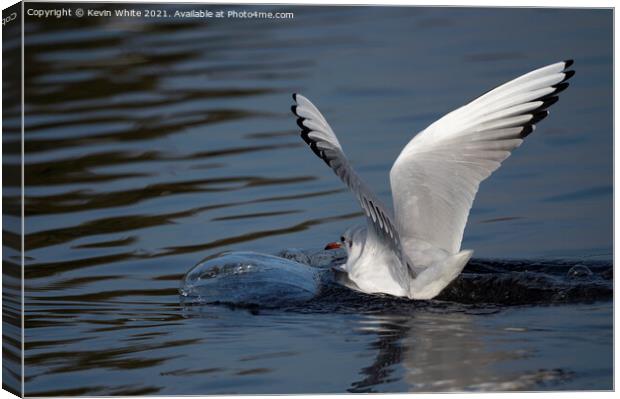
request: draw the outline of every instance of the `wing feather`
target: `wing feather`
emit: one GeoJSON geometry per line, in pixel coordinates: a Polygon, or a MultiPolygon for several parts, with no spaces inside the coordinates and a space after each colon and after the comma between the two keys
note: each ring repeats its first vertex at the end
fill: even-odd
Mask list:
{"type": "Polygon", "coordinates": [[[396,226],[406,253],[413,243],[421,241],[453,254],[459,251],[466,222],[480,183],[491,175],[534,128],[537,123],[549,114],[547,109],[558,100],[557,94],[569,87],[567,81],[575,72],[567,69],[573,62],[569,60],[549,65],[516,78],[484,94],[468,104],[449,113],[415,136],[405,147],[396,160],[390,172],[396,226]]]}
{"type": "MultiPolygon", "coordinates": [[[[294,94],[293,98],[296,104],[292,106],[292,112],[298,117],[297,123],[301,130],[301,136],[317,156],[322,159],[349,188],[354,194],[366,216],[368,226],[372,229],[376,236],[382,238],[392,246],[397,254],[402,255],[402,248],[392,213],[361,179],[352,167],[347,159],[337,138],[332,129],[318,109],[305,97],[299,94],[294,94]]],[[[403,264],[410,263],[403,260],[403,264]]]]}

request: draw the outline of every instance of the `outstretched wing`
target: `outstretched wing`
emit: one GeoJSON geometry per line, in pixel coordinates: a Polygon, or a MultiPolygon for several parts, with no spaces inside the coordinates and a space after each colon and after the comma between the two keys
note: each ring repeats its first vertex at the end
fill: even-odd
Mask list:
{"type": "Polygon", "coordinates": [[[557,94],[568,87],[567,80],[574,75],[574,71],[566,70],[573,62],[564,61],[535,70],[495,88],[468,104],[446,115],[415,136],[404,148],[396,160],[390,172],[390,179],[398,230],[406,250],[411,241],[422,241],[453,254],[459,252],[464,230],[473,201],[481,181],[489,177],[534,128],[537,123],[549,114],[547,109],[558,100],[557,94]]]}
{"type": "Polygon", "coordinates": [[[298,117],[297,123],[301,130],[301,136],[316,155],[324,161],[349,188],[354,194],[366,215],[369,226],[377,236],[383,238],[394,247],[397,254],[401,255],[401,246],[397,231],[390,211],[372,191],[360,178],[349,163],[335,134],[319,110],[305,97],[299,94],[294,94],[293,98],[296,104],[292,106],[292,112],[298,117]]]}

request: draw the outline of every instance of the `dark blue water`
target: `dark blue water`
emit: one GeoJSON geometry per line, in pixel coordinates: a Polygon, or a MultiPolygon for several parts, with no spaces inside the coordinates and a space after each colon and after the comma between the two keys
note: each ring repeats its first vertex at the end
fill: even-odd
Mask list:
{"type": "MultiPolygon", "coordinates": [[[[391,203],[387,174],[398,153],[414,134],[442,115],[507,80],[549,63],[573,57],[577,74],[547,119],[480,189],[464,237],[463,247],[475,249],[475,259],[519,259],[527,264],[565,260],[595,267],[602,261],[611,285],[612,233],[612,12],[608,10],[490,9],[283,6],[279,9],[296,13],[293,20],[236,20],[89,18],[63,20],[26,18],[25,54],[26,218],[26,395],[75,395],[449,391],[612,389],[612,307],[610,286],[601,296],[578,295],[570,300],[478,301],[465,293],[421,305],[375,298],[333,296],[333,306],[262,310],[209,306],[198,309],[181,306],[177,290],[184,273],[204,258],[229,249],[274,253],[286,248],[320,249],[350,225],[364,221],[349,192],[300,139],[290,109],[292,92],[301,92],[318,105],[332,125],[353,165],[384,201],[391,203]]],[[[469,292],[506,283],[479,280],[469,292]]]]}

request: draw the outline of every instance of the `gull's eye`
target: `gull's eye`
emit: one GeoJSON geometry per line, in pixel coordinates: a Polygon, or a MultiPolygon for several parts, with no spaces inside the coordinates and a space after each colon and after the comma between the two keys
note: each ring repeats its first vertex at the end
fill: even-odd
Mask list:
{"type": "Polygon", "coordinates": [[[345,242],[345,240],[344,236],[341,236],[340,239],[341,242],[345,242]]]}

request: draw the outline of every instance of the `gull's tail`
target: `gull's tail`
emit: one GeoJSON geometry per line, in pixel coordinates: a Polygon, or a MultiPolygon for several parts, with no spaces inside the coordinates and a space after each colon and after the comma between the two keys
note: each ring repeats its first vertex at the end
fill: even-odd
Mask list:
{"type": "Polygon", "coordinates": [[[473,250],[463,250],[456,254],[448,257],[432,265],[418,274],[416,278],[411,282],[409,298],[413,299],[431,299],[438,295],[445,287],[457,277],[466,265],[473,254],[473,250]]]}

